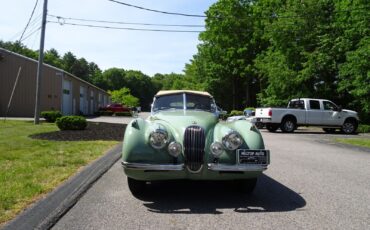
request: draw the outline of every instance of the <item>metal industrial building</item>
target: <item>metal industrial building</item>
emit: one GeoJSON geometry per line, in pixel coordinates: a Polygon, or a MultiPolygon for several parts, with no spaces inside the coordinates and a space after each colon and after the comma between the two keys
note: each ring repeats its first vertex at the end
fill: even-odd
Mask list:
{"type": "MultiPolygon", "coordinates": [[[[43,69],[43,73],[41,81],[40,106],[40,111],[53,110],[57,110],[61,111],[63,115],[80,114],[88,115],[93,113],[110,102],[110,95],[105,91],[59,68],[44,64],[43,69]]],[[[11,94],[19,71],[19,76],[9,110],[7,115],[13,117],[34,117],[36,87],[37,61],[16,53],[0,48],[0,116],[5,116],[11,94]]]]}

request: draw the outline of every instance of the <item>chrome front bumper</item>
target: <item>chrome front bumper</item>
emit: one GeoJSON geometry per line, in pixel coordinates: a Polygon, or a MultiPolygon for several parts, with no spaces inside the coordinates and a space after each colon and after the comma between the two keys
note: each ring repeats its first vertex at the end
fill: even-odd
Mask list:
{"type": "Polygon", "coordinates": [[[236,171],[241,172],[258,171],[262,171],[267,169],[267,165],[257,165],[239,164],[232,165],[228,164],[224,164],[210,163],[208,165],[208,169],[212,171],[236,171]]]}
{"type": "MultiPolygon", "coordinates": [[[[182,171],[186,168],[184,164],[153,164],[135,163],[121,162],[122,166],[126,169],[141,170],[165,171],[182,171]]],[[[234,171],[243,172],[258,171],[262,171],[267,169],[267,165],[250,165],[244,164],[246,165],[240,164],[233,165],[225,164],[209,163],[208,166],[208,170],[215,171],[234,171]]]]}
{"type": "Polygon", "coordinates": [[[135,163],[121,162],[122,166],[126,169],[143,170],[163,171],[180,171],[184,170],[184,164],[153,164],[135,163]]]}

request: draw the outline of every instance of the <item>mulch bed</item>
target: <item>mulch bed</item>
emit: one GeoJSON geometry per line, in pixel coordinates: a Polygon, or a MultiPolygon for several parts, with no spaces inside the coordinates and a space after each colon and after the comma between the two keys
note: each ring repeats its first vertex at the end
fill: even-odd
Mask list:
{"type": "Polygon", "coordinates": [[[85,130],[72,130],[58,131],[43,133],[35,134],[30,136],[31,138],[36,139],[48,140],[61,141],[88,141],[103,140],[107,140],[122,141],[127,124],[123,124],[101,123],[89,122],[85,130]]]}

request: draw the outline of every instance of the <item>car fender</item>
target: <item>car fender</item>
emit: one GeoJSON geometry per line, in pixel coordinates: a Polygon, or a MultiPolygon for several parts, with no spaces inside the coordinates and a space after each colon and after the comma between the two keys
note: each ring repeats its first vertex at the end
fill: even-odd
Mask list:
{"type": "MultiPolygon", "coordinates": [[[[243,139],[243,144],[238,148],[243,149],[265,149],[264,143],[261,134],[258,129],[251,122],[244,120],[240,120],[233,122],[221,122],[216,125],[213,132],[213,141],[217,141],[222,143],[223,137],[233,130],[239,133],[243,139]]],[[[223,154],[220,157],[220,163],[225,163],[234,164],[236,161],[236,150],[233,151],[225,150],[223,154]]]]}
{"type": "MultiPolygon", "coordinates": [[[[122,161],[126,162],[147,163],[166,163],[170,161],[172,157],[168,153],[166,148],[158,150],[151,147],[149,141],[149,136],[152,131],[154,131],[159,124],[148,121],[141,118],[137,118],[130,122],[127,126],[124,137],[122,151],[122,161]]],[[[171,135],[169,139],[174,139],[171,135]]]]}

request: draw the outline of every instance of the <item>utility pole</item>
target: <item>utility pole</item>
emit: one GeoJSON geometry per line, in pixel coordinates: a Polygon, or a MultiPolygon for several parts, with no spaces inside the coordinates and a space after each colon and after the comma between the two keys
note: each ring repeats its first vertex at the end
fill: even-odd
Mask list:
{"type": "Polygon", "coordinates": [[[34,124],[39,124],[40,106],[40,90],[42,73],[43,69],[44,51],[45,30],[46,26],[47,6],[48,0],[44,0],[43,11],[42,23],[41,28],[40,44],[39,53],[38,67],[37,71],[36,88],[35,108],[34,117],[34,124]]]}

